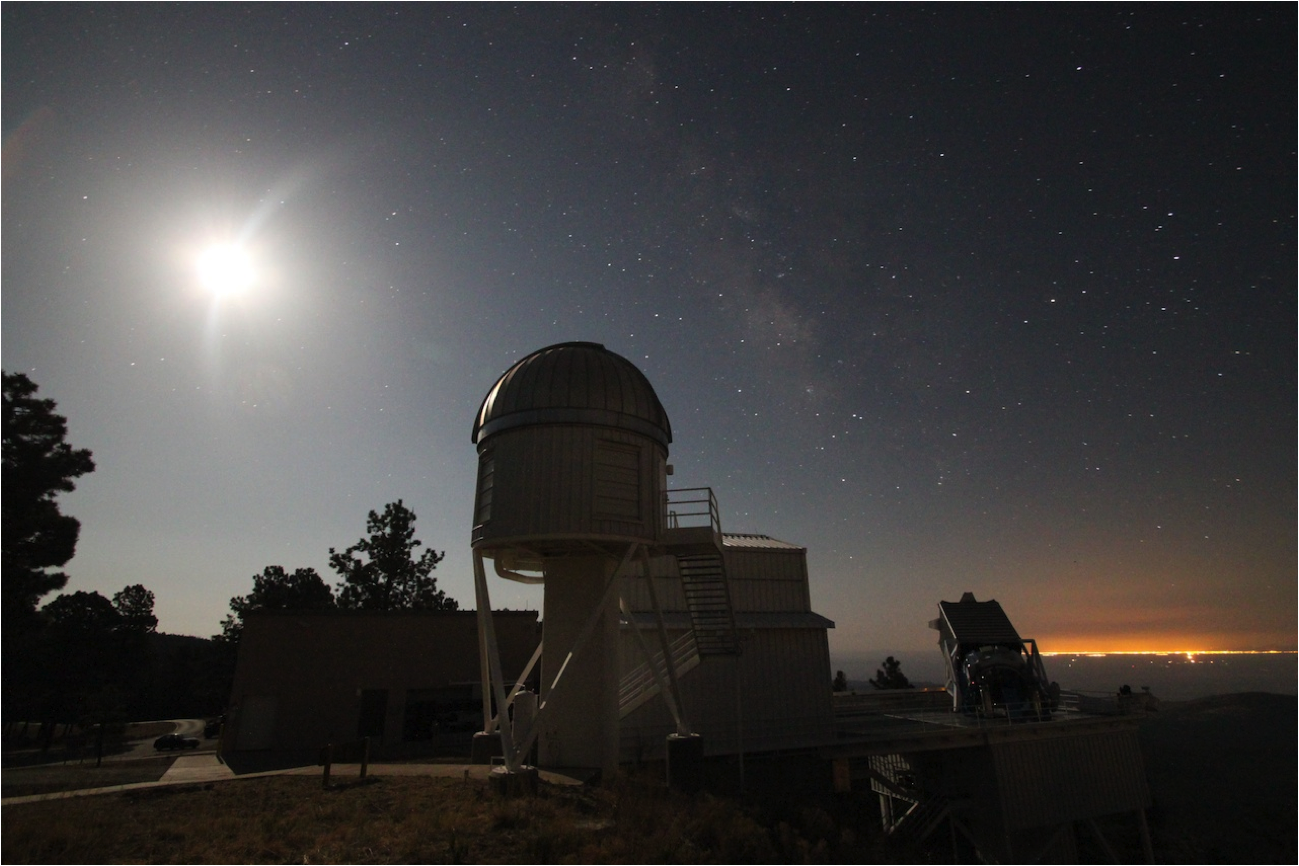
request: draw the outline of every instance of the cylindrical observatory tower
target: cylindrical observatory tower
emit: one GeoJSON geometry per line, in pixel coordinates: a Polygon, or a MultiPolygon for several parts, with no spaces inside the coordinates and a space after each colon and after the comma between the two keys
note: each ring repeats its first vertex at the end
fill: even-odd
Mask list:
{"type": "Polygon", "coordinates": [[[514,364],[486,394],[473,427],[479,462],[472,540],[480,585],[480,609],[487,600],[481,559],[492,559],[497,576],[544,584],[541,710],[536,727],[539,764],[552,767],[616,769],[619,744],[618,571],[661,537],[670,428],[667,415],[645,376],[631,362],[595,343],[573,342],[542,348],[514,364]]]}

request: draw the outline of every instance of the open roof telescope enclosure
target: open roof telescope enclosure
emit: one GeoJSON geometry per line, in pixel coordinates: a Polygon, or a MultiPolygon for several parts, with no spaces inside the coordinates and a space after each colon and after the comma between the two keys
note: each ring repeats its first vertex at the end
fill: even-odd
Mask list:
{"type": "Polygon", "coordinates": [[[994,600],[979,602],[967,591],[958,602],[939,602],[940,617],[930,622],[930,626],[940,632],[939,644],[947,667],[947,688],[953,699],[953,709],[964,713],[990,715],[1001,713],[1012,719],[1047,718],[1059,705],[1059,687],[1048,680],[1035,640],[1021,638],[1000,605],[994,600]]]}
{"type": "Polygon", "coordinates": [[[669,646],[666,630],[659,628],[660,646],[641,645],[649,671],[646,686],[663,695],[682,737],[689,734],[676,687],[676,667],[689,654],[734,652],[734,623],[722,567],[720,526],[710,490],[669,506],[667,457],[672,435],[668,417],[646,377],[631,362],[595,343],[570,342],[539,349],[516,363],[488,390],[476,417],[472,434],[479,460],[472,537],[479,613],[491,610],[484,560],[490,559],[497,577],[544,585],[544,641],[525,672],[514,685],[503,681],[495,653],[491,617],[480,615],[480,646],[483,665],[485,734],[499,735],[506,766],[513,771],[536,742],[542,766],[617,769],[620,717],[631,704],[619,677],[618,637],[622,578],[636,573],[647,575],[650,555],[675,555],[697,584],[691,605],[692,647],[669,646]],[[541,660],[541,695],[514,703],[536,661],[541,660]]]}

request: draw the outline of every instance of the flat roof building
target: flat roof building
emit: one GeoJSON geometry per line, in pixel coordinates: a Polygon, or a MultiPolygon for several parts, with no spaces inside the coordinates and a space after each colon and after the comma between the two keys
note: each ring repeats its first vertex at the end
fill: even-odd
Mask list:
{"type": "MultiPolygon", "coordinates": [[[[481,730],[481,674],[476,615],[473,611],[257,611],[246,616],[222,745],[223,752],[318,750],[327,744],[350,742],[369,736],[376,755],[390,757],[466,751],[473,732],[481,730]]],[[[537,611],[497,611],[494,616],[503,669],[518,677],[540,641],[537,611]]]]}

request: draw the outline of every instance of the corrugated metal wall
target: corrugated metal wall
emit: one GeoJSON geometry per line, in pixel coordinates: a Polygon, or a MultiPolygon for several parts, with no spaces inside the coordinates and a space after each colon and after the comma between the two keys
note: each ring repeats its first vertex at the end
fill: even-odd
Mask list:
{"type": "MultiPolygon", "coordinates": [[[[745,752],[768,751],[821,745],[833,739],[828,644],[825,629],[760,629],[741,634],[742,654],[737,657],[710,657],[681,678],[682,703],[692,728],[704,737],[707,754],[732,754],[739,749],[741,735],[745,752]],[[742,713],[742,733],[737,727],[737,716],[742,713]]],[[[665,737],[676,729],[661,697],[656,697],[622,721],[623,758],[659,757],[665,737]]],[[[621,646],[623,671],[644,661],[628,627],[623,629],[621,646]]],[[[656,630],[642,630],[652,650],[658,646],[656,630]]],[[[669,629],[669,640],[681,635],[681,631],[669,629]]]]}
{"type": "MultiPolygon", "coordinates": [[[[807,612],[811,610],[804,550],[737,550],[726,548],[724,556],[733,609],[737,612],[807,612]]],[[[650,558],[650,573],[655,579],[654,587],[663,610],[684,610],[685,604],[675,557],[665,556],[650,558]]],[[[624,579],[622,591],[633,610],[651,610],[652,606],[645,580],[638,575],[624,579]]]]}
{"type": "Polygon", "coordinates": [[[991,747],[1006,828],[1015,829],[1046,825],[1145,808],[1151,805],[1137,733],[1135,729],[1001,744],[991,747]]]}
{"type": "Polygon", "coordinates": [[[603,535],[651,539],[659,533],[664,455],[660,446],[647,437],[607,427],[575,425],[541,425],[510,430],[491,436],[482,447],[479,459],[492,461],[491,480],[490,495],[481,480],[476,500],[475,515],[485,515],[484,496],[490,496],[490,516],[477,532],[477,537],[487,542],[546,535],[581,536],[603,535]],[[620,516],[610,513],[610,500],[596,496],[609,493],[605,486],[597,486],[597,451],[600,446],[635,460],[639,468],[639,484],[622,487],[639,496],[639,508],[632,508],[626,503],[616,503],[620,516]],[[605,503],[603,511],[597,509],[597,501],[605,503]]]}
{"type": "MultiPolygon", "coordinates": [[[[707,754],[729,754],[739,750],[742,736],[744,750],[753,752],[806,747],[827,742],[833,737],[828,640],[825,628],[789,627],[741,628],[741,654],[738,659],[712,656],[681,678],[682,700],[692,728],[704,735],[707,754]],[[737,716],[742,715],[742,734],[737,725],[737,716]]],[[[734,610],[738,613],[807,613],[810,609],[804,548],[737,549],[727,546],[724,555],[734,610]]],[[[676,729],[662,699],[657,696],[622,721],[623,759],[660,756],[665,737],[676,729]]],[[[685,604],[675,557],[665,556],[650,559],[650,571],[661,608],[665,611],[683,611],[685,604]]],[[[634,611],[653,610],[644,577],[625,577],[621,590],[634,611]]],[[[621,668],[625,673],[644,662],[629,626],[624,626],[621,641],[621,668]]],[[[656,628],[641,631],[653,650],[659,645],[656,628]]],[[[681,629],[669,629],[669,640],[682,634],[681,629]]]]}
{"type": "Polygon", "coordinates": [[[731,582],[732,605],[736,611],[810,611],[810,604],[805,551],[728,549],[723,550],[727,572],[731,582]]]}
{"type": "MultiPolygon", "coordinates": [[[[685,610],[685,601],[676,558],[671,556],[650,557],[650,573],[654,581],[654,589],[661,609],[667,611],[685,610]]],[[[621,590],[624,598],[633,610],[648,611],[653,609],[646,581],[639,573],[638,568],[633,575],[623,578],[621,590]]]]}

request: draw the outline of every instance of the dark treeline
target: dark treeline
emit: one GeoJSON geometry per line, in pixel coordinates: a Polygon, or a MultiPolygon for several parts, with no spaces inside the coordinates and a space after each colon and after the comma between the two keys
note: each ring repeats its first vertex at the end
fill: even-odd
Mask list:
{"type": "Polygon", "coordinates": [[[116,728],[130,721],[206,717],[220,714],[228,694],[230,669],[220,648],[209,639],[156,633],[154,627],[140,628],[119,614],[114,605],[98,593],[76,592],[59,596],[38,612],[43,623],[27,632],[21,641],[9,642],[4,687],[4,711],[7,735],[21,735],[22,740],[38,739],[47,747],[58,725],[74,725],[84,729],[101,724],[116,728]]]}
{"type": "Polygon", "coordinates": [[[341,578],[336,593],[313,568],[297,568],[291,573],[276,564],[253,576],[253,590],[247,595],[230,599],[231,612],[221,624],[221,632],[212,639],[233,651],[242,633],[245,615],[258,610],[308,610],[331,609],[358,610],[458,610],[458,602],[439,589],[433,571],[446,554],[429,549],[415,555],[422,542],[414,537],[416,514],[400,500],[386,505],[383,512],[370,511],[366,522],[369,535],[341,552],[330,547],[330,566],[341,578]]]}
{"type": "Polygon", "coordinates": [[[75,479],[96,469],[91,452],[66,443],[67,423],[52,400],[36,397],[37,387],[25,374],[4,373],[3,462],[3,706],[5,735],[30,742],[36,730],[47,748],[57,725],[119,727],[126,722],[220,715],[230,692],[244,616],[252,611],[333,608],[358,610],[457,609],[459,604],[438,588],[434,570],[445,554],[425,548],[414,536],[416,515],[399,500],[367,516],[367,536],[344,550],[329,549],[329,564],[341,579],[335,592],[313,569],[269,566],[253,578],[252,592],[232,599],[220,633],[210,639],[158,634],[153,592],[141,584],[128,585],[110,599],[97,592],[67,591],[41,606],[42,597],[66,587],[69,576],[57,570],[73,557],[81,524],[59,510],[58,494],[75,490],[75,479]]]}
{"type": "Polygon", "coordinates": [[[47,746],[57,725],[106,726],[141,720],[202,716],[220,712],[230,682],[224,656],[212,641],[157,634],[153,593],[141,584],[128,585],[109,599],[97,592],[66,592],[41,606],[42,597],[67,586],[69,576],[58,570],[74,557],[81,523],[60,511],[58,495],[75,489],[76,479],[96,469],[90,450],[73,448],[66,440],[67,420],[56,412],[55,401],[38,397],[36,384],[21,372],[3,375],[3,662],[3,707],[6,735],[21,732],[27,741],[35,726],[47,746]]]}

